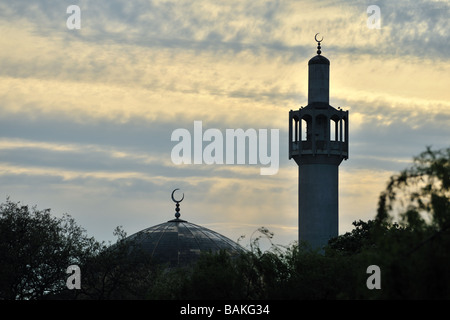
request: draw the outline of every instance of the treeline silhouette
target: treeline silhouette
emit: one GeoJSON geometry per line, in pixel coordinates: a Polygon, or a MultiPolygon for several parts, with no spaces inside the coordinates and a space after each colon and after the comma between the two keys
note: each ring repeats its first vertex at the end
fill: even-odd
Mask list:
{"type": "Polygon", "coordinates": [[[172,268],[156,263],[144,252],[130,249],[130,243],[125,241],[126,234],[119,227],[115,230],[118,240],[113,245],[98,242],[90,236],[67,215],[59,219],[51,215],[49,210],[39,210],[7,200],[0,208],[0,299],[248,299],[446,299],[450,298],[450,169],[450,149],[433,150],[429,147],[415,159],[412,166],[391,177],[385,190],[380,194],[377,212],[373,220],[354,222],[352,231],[330,240],[324,250],[314,252],[304,243],[294,243],[286,247],[273,245],[269,250],[261,250],[259,244],[260,237],[272,238],[272,234],[265,228],[258,229],[259,237],[254,238],[245,253],[232,257],[226,252],[202,254],[197,263],[188,267],[172,268]],[[81,267],[81,290],[69,290],[66,285],[66,268],[73,263],[81,267]],[[379,267],[380,289],[368,289],[367,280],[371,276],[366,269],[373,264],[379,267]]]}

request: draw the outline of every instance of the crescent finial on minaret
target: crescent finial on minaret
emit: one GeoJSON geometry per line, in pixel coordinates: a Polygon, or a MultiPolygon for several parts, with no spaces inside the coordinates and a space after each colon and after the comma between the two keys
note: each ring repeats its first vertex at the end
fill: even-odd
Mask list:
{"type": "Polygon", "coordinates": [[[322,37],[319,41],[317,38],[317,34],[318,35],[321,33],[316,33],[315,37],[314,37],[316,42],[318,43],[317,50],[318,48],[317,53],[319,56],[321,53],[321,46],[320,44],[322,40],[323,42],[323,35],[322,37]]]}

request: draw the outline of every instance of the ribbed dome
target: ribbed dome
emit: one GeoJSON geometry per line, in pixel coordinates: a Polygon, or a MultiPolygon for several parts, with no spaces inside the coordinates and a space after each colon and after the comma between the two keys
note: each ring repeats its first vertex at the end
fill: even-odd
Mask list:
{"type": "Polygon", "coordinates": [[[202,252],[216,252],[221,250],[225,250],[231,254],[238,254],[244,250],[240,245],[226,237],[214,231],[188,222],[177,218],[161,224],[153,226],[138,232],[128,237],[127,240],[131,240],[145,252],[150,253],[156,262],[167,263],[171,266],[183,266],[188,265],[197,260],[202,252]]]}

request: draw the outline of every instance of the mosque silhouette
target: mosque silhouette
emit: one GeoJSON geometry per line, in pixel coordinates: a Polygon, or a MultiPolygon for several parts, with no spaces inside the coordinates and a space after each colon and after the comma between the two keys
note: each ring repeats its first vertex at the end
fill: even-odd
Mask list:
{"type": "MultiPolygon", "coordinates": [[[[289,159],[294,159],[299,168],[298,172],[298,212],[299,242],[304,242],[310,245],[312,249],[321,249],[327,244],[329,239],[338,236],[338,168],[341,162],[348,159],[349,149],[348,129],[349,125],[349,113],[340,108],[336,109],[329,104],[329,84],[330,62],[327,58],[321,55],[321,42],[323,38],[318,41],[316,33],[315,39],[318,44],[317,49],[317,55],[310,59],[308,63],[308,104],[298,110],[289,112],[289,159]]],[[[132,235],[125,239],[138,245],[156,261],[174,266],[186,266],[197,260],[202,252],[215,252],[223,250],[231,254],[238,254],[246,250],[235,242],[216,232],[181,219],[179,205],[184,196],[178,201],[174,199],[175,189],[172,193],[172,199],[176,204],[175,218],[164,223],[147,228],[132,235]]]]}

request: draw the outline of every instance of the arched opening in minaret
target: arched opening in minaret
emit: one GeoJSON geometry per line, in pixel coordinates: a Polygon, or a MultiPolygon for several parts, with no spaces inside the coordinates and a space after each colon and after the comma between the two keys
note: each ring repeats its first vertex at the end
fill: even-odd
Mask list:
{"type": "Polygon", "coordinates": [[[307,128],[308,124],[306,120],[305,119],[301,119],[301,141],[307,141],[308,139],[307,132],[307,128]]]}
{"type": "Polygon", "coordinates": [[[337,135],[338,137],[337,127],[337,123],[334,119],[330,119],[330,141],[336,141],[337,135]]]}
{"type": "Polygon", "coordinates": [[[341,141],[341,136],[342,132],[341,123],[342,119],[335,115],[336,116],[331,117],[330,120],[330,138],[329,136],[330,141],[341,141]]]}
{"type": "Polygon", "coordinates": [[[311,141],[312,125],[312,117],[309,115],[304,115],[301,120],[301,141],[311,141]]]}
{"type": "Polygon", "coordinates": [[[297,116],[293,116],[292,119],[292,134],[291,141],[294,142],[298,142],[307,140],[306,136],[307,124],[303,119],[299,119],[297,116]]]}
{"type": "Polygon", "coordinates": [[[299,120],[297,116],[293,116],[292,119],[291,129],[294,128],[292,131],[292,135],[291,140],[292,142],[296,142],[299,141],[299,120]]]}

